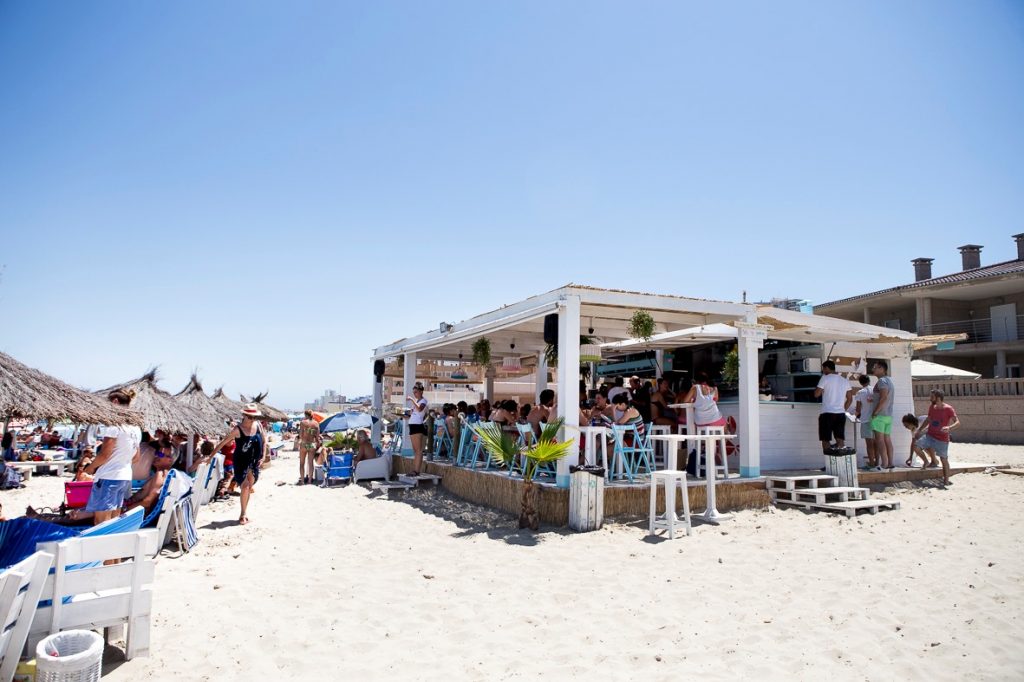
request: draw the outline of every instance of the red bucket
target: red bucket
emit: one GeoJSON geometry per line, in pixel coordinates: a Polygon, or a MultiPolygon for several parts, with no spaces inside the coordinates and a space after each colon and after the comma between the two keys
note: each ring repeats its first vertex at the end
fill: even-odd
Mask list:
{"type": "Polygon", "coordinates": [[[65,495],[66,507],[70,509],[82,508],[86,506],[91,492],[92,482],[85,481],[79,482],[65,482],[65,495]]]}

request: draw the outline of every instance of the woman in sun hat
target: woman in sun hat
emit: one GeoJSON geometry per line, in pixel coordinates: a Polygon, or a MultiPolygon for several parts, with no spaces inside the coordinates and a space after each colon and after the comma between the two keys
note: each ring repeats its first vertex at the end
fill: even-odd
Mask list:
{"type": "Polygon", "coordinates": [[[215,447],[212,454],[213,457],[225,446],[233,440],[235,445],[234,456],[234,482],[241,487],[240,501],[241,505],[239,524],[244,525],[248,523],[247,508],[252,489],[259,477],[261,463],[267,448],[267,440],[262,426],[257,419],[261,414],[256,403],[249,403],[242,409],[242,421],[233,428],[215,447]]]}

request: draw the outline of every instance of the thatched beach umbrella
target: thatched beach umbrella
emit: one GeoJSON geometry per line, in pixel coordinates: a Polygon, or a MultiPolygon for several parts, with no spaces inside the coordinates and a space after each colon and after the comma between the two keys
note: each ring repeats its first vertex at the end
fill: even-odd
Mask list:
{"type": "Polygon", "coordinates": [[[217,403],[225,408],[227,412],[233,415],[231,418],[234,422],[241,419],[241,414],[244,404],[231,399],[226,395],[222,387],[215,390],[211,396],[211,400],[217,403]]]}
{"type": "Polygon", "coordinates": [[[228,408],[225,404],[214,400],[205,393],[202,386],[195,373],[193,373],[189,382],[182,391],[172,397],[197,411],[204,414],[212,421],[220,424],[220,429],[215,435],[223,435],[228,429],[225,422],[237,420],[239,415],[236,410],[228,408]]]}
{"type": "Polygon", "coordinates": [[[268,394],[266,391],[257,395],[250,400],[243,395],[240,396],[243,403],[255,403],[260,411],[263,419],[271,422],[288,421],[288,417],[286,413],[263,402],[268,394]]]}
{"type": "Polygon", "coordinates": [[[130,424],[141,425],[142,417],[137,412],[120,408],[111,404],[109,400],[75,388],[38,370],[26,366],[6,354],[0,353],[0,421],[14,418],[67,420],[78,424],[130,424]]]}
{"type": "Polygon", "coordinates": [[[188,435],[199,434],[215,434],[225,432],[224,425],[206,415],[175,399],[156,385],[157,377],[155,368],[137,379],[110,387],[96,393],[105,396],[115,390],[134,390],[136,394],[131,406],[133,410],[142,414],[145,429],[149,431],[162,430],[172,434],[188,435]]]}

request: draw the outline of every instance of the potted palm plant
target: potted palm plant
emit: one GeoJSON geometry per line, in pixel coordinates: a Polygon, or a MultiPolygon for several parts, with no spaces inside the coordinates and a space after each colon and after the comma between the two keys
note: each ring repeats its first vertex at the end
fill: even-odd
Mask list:
{"type": "Polygon", "coordinates": [[[500,426],[492,423],[478,425],[473,427],[486,451],[492,456],[502,461],[507,467],[511,467],[520,456],[525,460],[523,475],[524,486],[519,519],[519,529],[528,528],[534,531],[539,530],[539,514],[536,507],[536,490],[533,480],[539,467],[556,461],[566,456],[573,441],[557,442],[558,433],[564,422],[563,417],[545,425],[535,444],[523,448],[514,437],[502,430],[500,426]]]}
{"type": "Polygon", "coordinates": [[[489,366],[491,359],[491,345],[488,337],[481,337],[474,342],[472,346],[472,355],[474,363],[484,367],[489,366]]]}

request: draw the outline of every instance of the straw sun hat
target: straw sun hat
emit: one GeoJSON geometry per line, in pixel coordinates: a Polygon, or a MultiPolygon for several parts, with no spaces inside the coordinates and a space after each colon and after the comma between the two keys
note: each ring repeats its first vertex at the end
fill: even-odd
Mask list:
{"type": "Polygon", "coordinates": [[[242,410],[242,415],[252,417],[258,417],[262,415],[255,403],[247,403],[242,410]]]}

